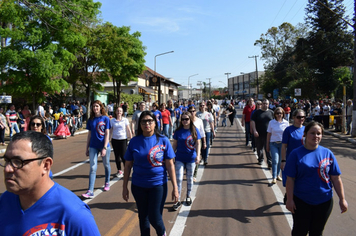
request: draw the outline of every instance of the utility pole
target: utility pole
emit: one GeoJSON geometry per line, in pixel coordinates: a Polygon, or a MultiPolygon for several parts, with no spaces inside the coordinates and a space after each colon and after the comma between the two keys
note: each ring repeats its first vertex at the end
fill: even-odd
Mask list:
{"type": "Polygon", "coordinates": [[[229,78],[229,75],[232,73],[225,73],[226,76],[227,74],[227,84],[228,96],[229,98],[229,80],[228,82],[229,78]]]}
{"type": "Polygon", "coordinates": [[[259,94],[259,89],[258,74],[257,59],[257,57],[260,57],[257,55],[253,56],[250,57],[250,56],[247,58],[255,58],[256,72],[256,81],[257,95],[257,99],[259,94]]]}
{"type": "Polygon", "coordinates": [[[210,99],[211,93],[211,81],[210,83],[211,78],[207,78],[208,81],[209,79],[209,95],[208,99],[210,99]]]}

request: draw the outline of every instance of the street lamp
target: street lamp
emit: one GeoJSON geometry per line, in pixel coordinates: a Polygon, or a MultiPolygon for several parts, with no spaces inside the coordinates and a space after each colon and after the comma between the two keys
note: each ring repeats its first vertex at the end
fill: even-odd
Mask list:
{"type": "Polygon", "coordinates": [[[243,81],[242,88],[242,95],[243,93],[242,97],[244,100],[244,94],[245,90],[243,89],[245,89],[244,80],[244,75],[245,73],[244,72],[240,72],[240,73],[242,76],[243,81]]]}
{"type": "Polygon", "coordinates": [[[189,88],[190,84],[190,77],[192,77],[197,75],[199,74],[195,74],[188,77],[188,99],[190,99],[190,86],[189,88]]]}
{"type": "MultiPolygon", "coordinates": [[[[156,84],[157,83],[156,70],[156,57],[167,54],[172,53],[175,51],[170,51],[168,52],[167,52],[155,55],[154,60],[154,78],[153,82],[156,84]]],[[[160,106],[161,102],[161,77],[158,81],[158,87],[159,85],[158,92],[158,102],[160,106]]]]}
{"type": "Polygon", "coordinates": [[[228,92],[228,97],[229,95],[229,87],[228,86],[229,82],[228,84],[229,75],[232,73],[225,73],[226,76],[227,74],[227,87],[226,85],[228,92]]]}

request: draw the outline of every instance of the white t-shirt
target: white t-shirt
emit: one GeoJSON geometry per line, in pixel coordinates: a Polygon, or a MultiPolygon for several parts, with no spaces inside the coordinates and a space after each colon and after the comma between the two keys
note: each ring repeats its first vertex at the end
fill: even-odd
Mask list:
{"type": "Polygon", "coordinates": [[[289,126],[289,122],[283,119],[282,122],[279,122],[275,119],[274,119],[270,121],[268,125],[267,132],[272,134],[270,140],[270,142],[281,142],[283,137],[283,133],[285,129],[289,126]]]}
{"type": "Polygon", "coordinates": [[[127,118],[122,117],[121,121],[116,120],[115,118],[110,120],[112,131],[113,133],[112,138],[116,140],[120,140],[127,139],[127,126],[129,126],[129,122],[127,118]]]}
{"type": "Polygon", "coordinates": [[[326,105],[323,107],[323,115],[330,115],[330,106],[326,105]]]}
{"type": "Polygon", "coordinates": [[[199,119],[197,119],[193,122],[196,127],[199,131],[201,138],[205,138],[205,134],[203,122],[202,120],[198,118],[199,119]]]}

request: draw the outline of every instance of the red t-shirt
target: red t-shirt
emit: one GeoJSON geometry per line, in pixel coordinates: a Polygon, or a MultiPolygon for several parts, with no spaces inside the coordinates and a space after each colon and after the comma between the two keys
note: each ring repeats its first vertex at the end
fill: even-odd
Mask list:
{"type": "Polygon", "coordinates": [[[246,105],[243,110],[243,114],[245,114],[245,122],[250,122],[251,118],[251,114],[254,109],[255,109],[255,105],[254,104],[251,108],[249,105],[246,105]]]}
{"type": "Polygon", "coordinates": [[[165,109],[163,112],[161,109],[162,119],[163,124],[169,124],[169,119],[171,115],[169,111],[170,110],[165,109]]]}

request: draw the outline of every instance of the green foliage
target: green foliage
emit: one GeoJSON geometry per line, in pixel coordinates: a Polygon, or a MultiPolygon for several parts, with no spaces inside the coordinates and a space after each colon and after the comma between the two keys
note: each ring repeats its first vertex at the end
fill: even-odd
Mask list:
{"type": "Polygon", "coordinates": [[[144,56],[146,55],[145,48],[139,38],[142,35],[138,32],[130,33],[130,27],[117,27],[109,23],[105,23],[100,30],[100,43],[102,50],[102,55],[101,66],[103,69],[110,77],[116,85],[117,102],[120,103],[121,84],[127,85],[130,81],[137,81],[138,77],[146,68],[144,64],[145,63],[144,56]]]}
{"type": "Polygon", "coordinates": [[[137,94],[127,94],[121,93],[121,101],[123,102],[127,102],[128,106],[128,114],[132,115],[134,111],[133,110],[133,104],[136,103],[141,102],[142,100],[142,96],[137,94]]]}
{"type": "Polygon", "coordinates": [[[83,38],[78,36],[78,29],[84,25],[90,23],[97,13],[101,3],[93,3],[92,0],[78,0],[74,2],[70,2],[62,0],[51,0],[43,2],[34,0],[24,1],[9,1],[1,1],[0,14],[0,23],[1,21],[0,36],[6,43],[1,45],[0,56],[1,80],[6,81],[6,85],[1,88],[2,92],[18,97],[32,98],[33,110],[36,103],[44,99],[44,93],[54,94],[68,87],[67,83],[61,76],[68,76],[68,71],[71,67],[72,63],[75,59],[75,55],[68,50],[70,45],[83,43],[83,38]]]}

